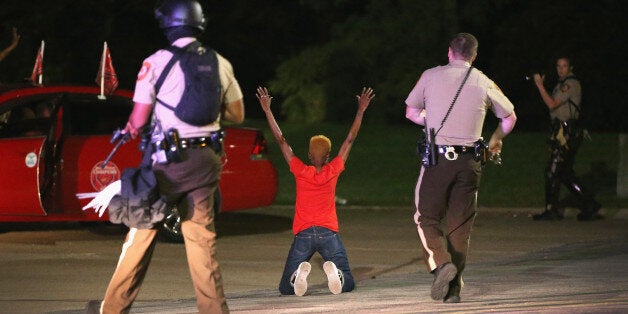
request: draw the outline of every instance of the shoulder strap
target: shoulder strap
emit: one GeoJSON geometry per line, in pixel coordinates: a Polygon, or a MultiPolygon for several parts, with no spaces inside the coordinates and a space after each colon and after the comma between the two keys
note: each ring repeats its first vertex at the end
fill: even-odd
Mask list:
{"type": "Polygon", "coordinates": [[[464,78],[455,95],[447,112],[443,119],[439,128],[435,133],[433,136],[435,137],[442,128],[444,124],[451,112],[456,101],[459,96],[464,85],[469,76],[471,71],[474,67],[470,66],[466,73],[464,78]]]}
{"type": "Polygon", "coordinates": [[[173,55],[163,70],[160,76],[156,82],[155,85],[155,94],[157,95],[166,77],[170,72],[175,63],[179,60],[183,52],[183,49],[178,47],[172,46],[166,48],[166,50],[170,51],[174,54],[173,55]]]}
{"type": "MultiPolygon", "coordinates": [[[[190,51],[190,49],[195,49],[200,46],[200,42],[194,41],[182,48],[172,45],[165,48],[167,50],[173,53],[173,55],[165,67],[155,84],[155,96],[157,96],[161,87],[163,84],[167,75],[169,74],[174,65],[181,57],[186,51],[190,51]]],[[[157,102],[163,105],[170,110],[174,110],[174,107],[169,105],[157,98],[156,97],[157,102]]]]}

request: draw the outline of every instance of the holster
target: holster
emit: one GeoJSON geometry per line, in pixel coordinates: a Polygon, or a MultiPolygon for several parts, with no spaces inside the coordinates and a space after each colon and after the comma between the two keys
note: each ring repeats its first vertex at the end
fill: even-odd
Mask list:
{"type": "Polygon", "coordinates": [[[436,165],[438,160],[435,142],[435,137],[434,130],[433,128],[428,130],[426,136],[418,140],[417,147],[417,153],[421,159],[422,166],[426,168],[431,167],[436,165]]]}
{"type": "Polygon", "coordinates": [[[481,162],[482,165],[486,164],[490,157],[489,149],[487,143],[481,138],[474,142],[474,160],[477,161],[481,162]]]}
{"type": "Polygon", "coordinates": [[[578,147],[583,135],[583,130],[578,120],[572,119],[566,121],[562,121],[558,119],[553,119],[551,123],[551,133],[548,142],[552,148],[557,149],[566,150],[578,147]]]}

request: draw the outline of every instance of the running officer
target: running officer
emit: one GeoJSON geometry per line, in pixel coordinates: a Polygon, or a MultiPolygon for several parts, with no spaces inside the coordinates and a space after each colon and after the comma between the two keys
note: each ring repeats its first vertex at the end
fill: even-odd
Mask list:
{"type": "Polygon", "coordinates": [[[433,138],[434,154],[421,167],[415,191],[415,203],[416,211],[414,217],[428,270],[435,275],[431,290],[432,299],[452,303],[460,303],[460,290],[463,285],[462,274],[465,267],[470,235],[476,212],[477,194],[482,170],[481,161],[475,155],[500,153],[503,138],[512,131],[516,121],[514,106],[492,80],[471,65],[477,56],[478,41],[472,34],[459,33],[450,40],[448,54],[449,64],[428,69],[422,75],[406,99],[406,118],[424,127],[433,138]],[[487,110],[492,111],[500,121],[490,139],[487,152],[481,141],[481,132],[487,110]],[[444,219],[447,228],[440,228],[444,219]]]}

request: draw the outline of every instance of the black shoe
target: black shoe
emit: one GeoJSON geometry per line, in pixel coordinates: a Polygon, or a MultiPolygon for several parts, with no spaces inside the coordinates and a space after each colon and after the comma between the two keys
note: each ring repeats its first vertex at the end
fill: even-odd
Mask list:
{"type": "Polygon", "coordinates": [[[540,214],[536,214],[532,216],[533,220],[538,221],[550,221],[561,220],[563,219],[563,215],[559,212],[557,210],[551,209],[550,210],[546,210],[542,213],[540,214]]]}
{"type": "Polygon", "coordinates": [[[86,306],[86,313],[89,314],[100,314],[101,312],[101,307],[102,301],[98,300],[92,300],[88,302],[86,306]]]}
{"type": "Polygon", "coordinates": [[[577,216],[577,220],[580,221],[590,221],[604,219],[604,218],[605,217],[598,213],[601,208],[601,206],[599,203],[595,202],[594,203],[589,209],[583,209],[577,216]]]}
{"type": "Polygon", "coordinates": [[[450,280],[449,289],[449,290],[443,301],[445,303],[460,303],[461,301],[460,296],[461,284],[462,286],[461,280],[459,275],[457,275],[451,282],[450,280]]]}
{"type": "Polygon", "coordinates": [[[443,301],[445,303],[460,303],[461,301],[460,296],[455,294],[451,295],[448,294],[443,301]]]}
{"type": "Polygon", "coordinates": [[[434,300],[444,300],[449,290],[450,282],[453,280],[457,273],[457,269],[450,261],[441,265],[434,270],[434,276],[435,276],[433,284],[431,288],[431,298],[434,300]]]}
{"type": "Polygon", "coordinates": [[[604,219],[604,216],[600,214],[597,212],[592,212],[582,211],[584,212],[580,212],[577,216],[577,220],[580,221],[591,221],[604,219]]]}

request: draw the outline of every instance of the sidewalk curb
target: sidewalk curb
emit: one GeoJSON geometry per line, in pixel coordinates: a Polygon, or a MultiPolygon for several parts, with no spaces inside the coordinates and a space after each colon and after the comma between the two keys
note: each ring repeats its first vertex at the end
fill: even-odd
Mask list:
{"type": "MultiPolygon", "coordinates": [[[[542,208],[536,207],[489,207],[479,206],[477,210],[480,213],[510,213],[518,215],[526,215],[531,218],[533,214],[542,212],[542,208]]],[[[352,205],[337,205],[336,207],[339,211],[344,209],[353,210],[394,210],[407,211],[411,213],[415,210],[410,206],[374,206],[352,205]]],[[[628,219],[628,208],[603,208],[600,209],[600,213],[607,218],[618,219],[628,219]]],[[[565,216],[571,217],[571,216],[575,217],[579,211],[577,208],[567,207],[565,210],[565,216]]],[[[291,205],[272,205],[271,207],[288,210],[292,210],[295,206],[291,205]]]]}

